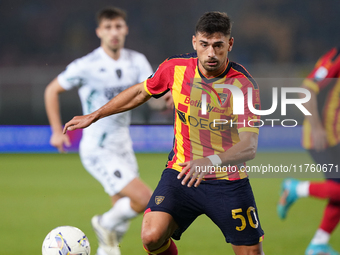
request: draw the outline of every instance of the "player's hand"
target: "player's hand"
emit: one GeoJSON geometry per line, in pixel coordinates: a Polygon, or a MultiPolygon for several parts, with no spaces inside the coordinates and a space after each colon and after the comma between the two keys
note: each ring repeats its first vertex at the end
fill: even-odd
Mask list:
{"type": "Polygon", "coordinates": [[[319,151],[325,150],[328,144],[327,139],[327,135],[325,130],[323,127],[319,127],[319,128],[314,127],[315,128],[312,128],[311,136],[312,134],[313,147],[316,151],[321,152],[319,151]]]}
{"type": "Polygon", "coordinates": [[[57,132],[53,133],[50,139],[50,144],[55,147],[57,148],[60,153],[65,153],[64,146],[65,145],[66,147],[70,147],[71,145],[70,139],[69,139],[68,135],[61,133],[55,133],[57,132]]]}
{"type": "Polygon", "coordinates": [[[71,130],[81,129],[85,128],[89,126],[96,121],[95,116],[92,114],[87,114],[89,115],[77,116],[73,117],[72,120],[71,120],[65,124],[63,131],[63,132],[65,135],[67,131],[73,131],[71,130]]]}
{"type": "Polygon", "coordinates": [[[186,185],[187,181],[188,182],[187,186],[191,188],[194,183],[195,188],[196,186],[197,188],[206,174],[209,174],[209,171],[207,171],[207,166],[212,166],[210,159],[206,158],[200,158],[202,159],[197,159],[195,160],[182,163],[179,163],[180,166],[184,167],[177,177],[179,179],[183,178],[183,176],[185,176],[181,183],[182,185],[186,185]]]}

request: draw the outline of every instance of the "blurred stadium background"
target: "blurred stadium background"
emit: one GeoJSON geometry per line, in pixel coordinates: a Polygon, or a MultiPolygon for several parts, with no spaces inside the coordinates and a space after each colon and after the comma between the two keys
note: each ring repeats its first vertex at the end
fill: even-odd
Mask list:
{"type": "MultiPolygon", "coordinates": [[[[71,61],[88,53],[98,46],[99,42],[94,32],[96,25],[94,16],[97,11],[109,5],[116,5],[127,10],[130,32],[127,38],[126,47],[142,52],[147,56],[154,69],[167,57],[181,53],[192,52],[191,39],[196,21],[204,11],[218,10],[228,12],[234,23],[232,34],[235,38],[235,46],[230,55],[231,59],[244,65],[255,78],[291,78],[304,77],[311,69],[317,58],[330,48],[339,44],[340,39],[339,28],[340,18],[338,14],[340,2],[332,0],[319,1],[315,0],[265,0],[253,1],[247,0],[229,1],[219,0],[207,1],[201,0],[145,1],[127,0],[123,1],[89,0],[56,1],[20,0],[13,1],[4,0],[0,1],[0,28],[1,32],[0,49],[0,125],[48,125],[43,103],[43,91],[48,82],[63,70],[71,61]]],[[[74,97],[75,92],[62,97],[63,117],[66,121],[76,114],[81,114],[80,104],[74,97]]],[[[142,114],[147,110],[144,106],[133,118],[133,123],[165,123],[172,120],[171,113],[162,117],[156,114],[142,114]]],[[[262,94],[268,91],[266,86],[260,84],[262,94]]],[[[262,103],[269,101],[262,97],[262,103]]]]}
{"type": "MultiPolygon", "coordinates": [[[[75,225],[88,234],[94,253],[96,242],[89,223],[90,216],[99,211],[105,211],[109,204],[100,186],[84,171],[77,154],[59,155],[48,144],[48,123],[44,108],[43,95],[46,85],[73,60],[86,54],[99,46],[99,41],[95,35],[95,13],[103,7],[114,5],[125,9],[128,14],[129,33],[125,47],[144,52],[155,70],[165,58],[179,53],[192,52],[191,39],[196,21],[203,12],[215,10],[224,11],[230,15],[234,23],[232,34],[235,38],[235,45],[229,59],[245,66],[260,85],[263,110],[271,106],[271,88],[296,85],[309,73],[318,58],[330,48],[340,44],[340,2],[332,0],[261,0],[253,1],[249,0],[227,1],[223,0],[147,1],[130,0],[118,1],[96,0],[49,1],[35,0],[1,0],[0,5],[0,204],[0,254],[39,254],[43,239],[49,230],[59,225],[75,225]]],[[[253,186],[258,202],[263,227],[266,232],[265,247],[266,254],[303,254],[318,225],[324,202],[308,199],[292,209],[292,217],[281,223],[276,216],[275,208],[282,178],[254,178],[253,186]]],[[[147,105],[133,111],[134,139],[142,178],[154,189],[166,160],[166,154],[153,154],[170,150],[172,137],[171,132],[172,111],[155,112],[149,109],[147,105]],[[152,147],[143,137],[150,137],[150,131],[153,135],[159,133],[164,139],[158,142],[159,147],[152,147]]],[[[274,165],[312,163],[311,159],[300,147],[300,127],[284,129],[279,127],[273,129],[267,128],[261,131],[258,157],[249,164],[270,163],[274,165]]],[[[178,246],[182,254],[211,254],[212,247],[216,254],[232,253],[223,242],[223,236],[204,218],[193,225],[178,246]]],[[[122,244],[123,254],[145,254],[141,248],[139,235],[141,216],[133,222],[130,232],[122,244]]],[[[61,96],[63,122],[82,113],[76,90],[61,96]]],[[[295,118],[300,125],[303,117],[297,107],[288,107],[288,118],[295,118]]],[[[339,227],[330,240],[335,249],[340,250],[339,227]]],[[[279,108],[270,118],[281,118],[279,108]]],[[[74,137],[75,141],[80,137],[78,132],[74,137]]]]}

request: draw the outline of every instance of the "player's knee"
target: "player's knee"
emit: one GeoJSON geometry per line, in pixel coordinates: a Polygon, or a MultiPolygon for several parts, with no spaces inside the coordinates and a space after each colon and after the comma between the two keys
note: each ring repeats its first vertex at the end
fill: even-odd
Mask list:
{"type": "Polygon", "coordinates": [[[262,243],[259,243],[259,244],[251,246],[234,246],[234,251],[236,255],[264,255],[264,253],[262,247],[262,243]]]}
{"type": "Polygon", "coordinates": [[[247,254],[252,255],[264,255],[264,253],[259,250],[255,250],[257,251],[252,251],[249,253],[247,254]]]}
{"type": "Polygon", "coordinates": [[[262,252],[262,248],[257,246],[258,247],[252,247],[252,248],[248,250],[247,255],[264,255],[263,250],[262,252]]]}
{"type": "Polygon", "coordinates": [[[150,251],[158,249],[163,243],[165,241],[161,240],[161,236],[155,228],[151,228],[153,229],[142,229],[141,237],[143,244],[146,249],[150,251]]]}

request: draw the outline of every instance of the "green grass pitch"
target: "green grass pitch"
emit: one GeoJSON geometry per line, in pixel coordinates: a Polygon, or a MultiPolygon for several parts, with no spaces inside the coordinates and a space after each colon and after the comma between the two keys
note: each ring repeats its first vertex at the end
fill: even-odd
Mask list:
{"type": "MultiPolygon", "coordinates": [[[[82,168],[78,154],[0,154],[0,254],[12,255],[17,254],[28,255],[41,254],[42,241],[49,231],[55,227],[63,225],[72,225],[78,227],[86,233],[90,241],[93,255],[98,245],[90,224],[90,219],[95,214],[102,213],[109,209],[110,201],[100,185],[82,168]]],[[[319,224],[326,201],[309,198],[300,199],[291,209],[285,221],[279,220],[276,214],[276,207],[282,178],[250,178],[258,206],[261,223],[265,232],[264,249],[266,254],[285,255],[303,254],[307,246],[319,224]]],[[[200,216],[183,235],[181,241],[176,242],[180,255],[233,254],[230,245],[225,243],[222,233],[206,216],[200,216]]],[[[166,161],[167,154],[137,154],[141,177],[152,189],[156,186],[166,161]]],[[[253,165],[258,165],[262,163],[280,164],[284,162],[288,164],[313,163],[306,153],[258,153],[257,157],[248,164],[253,165]]],[[[130,229],[121,244],[122,255],[131,255],[146,254],[141,247],[140,232],[142,215],[133,220],[130,229]]],[[[332,237],[330,242],[335,249],[340,251],[340,231],[338,227],[332,237]]]]}

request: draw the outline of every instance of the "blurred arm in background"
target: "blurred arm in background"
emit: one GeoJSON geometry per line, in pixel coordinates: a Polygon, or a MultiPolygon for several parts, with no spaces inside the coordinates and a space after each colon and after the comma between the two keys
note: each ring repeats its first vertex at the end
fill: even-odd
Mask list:
{"type": "MultiPolygon", "coordinates": [[[[319,116],[318,107],[317,96],[314,90],[311,89],[307,86],[303,84],[302,87],[309,90],[311,94],[311,99],[303,105],[307,108],[306,109],[313,115],[306,115],[305,117],[310,124],[311,126],[311,134],[314,148],[316,151],[320,151],[324,150],[327,146],[327,137],[325,129],[323,126],[320,115],[319,116]]],[[[304,94],[300,96],[304,97],[304,94]]]]}
{"type": "Polygon", "coordinates": [[[49,122],[52,130],[52,134],[50,140],[50,144],[58,149],[59,152],[64,153],[65,151],[63,147],[64,145],[68,147],[71,145],[70,140],[67,134],[63,134],[62,120],[61,120],[59,100],[59,94],[67,90],[63,89],[56,78],[50,82],[46,88],[44,94],[45,106],[49,122]]]}

